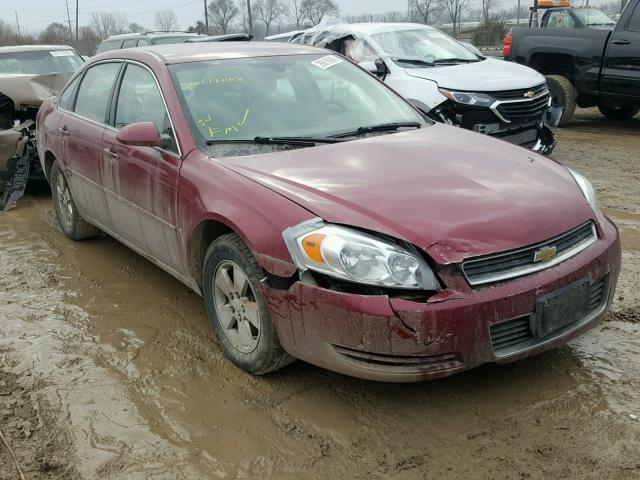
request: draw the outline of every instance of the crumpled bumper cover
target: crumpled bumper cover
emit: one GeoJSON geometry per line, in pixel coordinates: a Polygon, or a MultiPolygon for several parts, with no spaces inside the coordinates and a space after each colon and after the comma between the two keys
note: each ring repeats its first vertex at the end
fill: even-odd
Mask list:
{"type": "Polygon", "coordinates": [[[283,347],[295,357],[328,369],[353,376],[377,381],[406,382],[428,380],[443,377],[489,362],[506,363],[559,346],[597,324],[604,315],[612,300],[620,267],[621,247],[616,227],[607,220],[601,225],[604,235],[590,248],[552,268],[510,281],[447,295],[437,295],[438,301],[418,302],[384,296],[368,296],[343,293],[297,282],[289,290],[277,290],[264,285],[263,291],[283,347]],[[492,346],[491,326],[531,315],[535,312],[537,298],[588,277],[595,282],[606,278],[609,283],[602,305],[588,316],[529,346],[506,356],[497,354],[492,346]]]}

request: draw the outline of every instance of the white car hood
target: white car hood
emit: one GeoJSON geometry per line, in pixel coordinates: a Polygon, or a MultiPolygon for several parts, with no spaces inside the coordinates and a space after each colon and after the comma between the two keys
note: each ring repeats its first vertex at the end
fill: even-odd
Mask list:
{"type": "Polygon", "coordinates": [[[516,63],[496,59],[488,58],[483,61],[452,66],[431,67],[423,68],[408,68],[404,71],[410,76],[435,81],[439,87],[454,90],[487,92],[520,89],[536,86],[544,82],[545,78],[534,70],[516,63]]]}

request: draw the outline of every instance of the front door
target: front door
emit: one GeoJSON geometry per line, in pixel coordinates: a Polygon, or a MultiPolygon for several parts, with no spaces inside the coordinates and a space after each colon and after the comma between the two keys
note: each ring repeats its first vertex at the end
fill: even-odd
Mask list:
{"type": "Polygon", "coordinates": [[[113,128],[106,129],[102,147],[107,193],[107,203],[114,225],[114,232],[155,259],[176,270],[183,271],[180,258],[177,226],[177,187],[181,162],[179,152],[165,105],[154,76],[148,69],[137,64],[128,63],[119,87],[112,116],[113,128]],[[163,148],[122,145],[116,138],[119,129],[129,124],[143,121],[154,123],[167,143],[163,148]]]}
{"type": "Polygon", "coordinates": [[[601,84],[601,91],[605,97],[613,97],[614,101],[624,100],[626,96],[630,98],[635,97],[635,102],[640,96],[640,3],[636,3],[634,10],[629,13],[625,11],[614,31],[612,32],[606,54],[601,84]]]}
{"type": "Polygon", "coordinates": [[[108,225],[109,221],[107,205],[102,186],[101,164],[102,160],[102,151],[101,144],[106,125],[109,104],[116,78],[122,65],[121,61],[95,65],[88,69],[81,80],[75,100],[64,112],[59,123],[59,127],[63,140],[64,165],[74,199],[81,213],[89,219],[103,225],[108,225]]]}

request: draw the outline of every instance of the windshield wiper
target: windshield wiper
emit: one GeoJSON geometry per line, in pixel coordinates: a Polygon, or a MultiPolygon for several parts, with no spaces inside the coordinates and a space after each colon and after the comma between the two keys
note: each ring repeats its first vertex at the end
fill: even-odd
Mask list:
{"type": "Polygon", "coordinates": [[[349,132],[342,133],[332,136],[335,138],[339,138],[362,135],[363,134],[375,132],[395,131],[401,128],[416,128],[418,129],[422,127],[422,124],[418,122],[397,122],[393,123],[388,123],[376,125],[359,127],[357,130],[349,132]]]}
{"type": "Polygon", "coordinates": [[[480,59],[473,59],[453,58],[447,58],[443,59],[440,59],[434,60],[433,64],[454,63],[474,63],[480,61],[480,59]]]}
{"type": "Polygon", "coordinates": [[[342,142],[343,140],[337,138],[321,137],[264,137],[258,136],[252,139],[239,139],[217,140],[206,140],[205,143],[209,145],[235,143],[242,144],[284,145],[307,146],[315,146],[316,144],[323,143],[329,144],[342,142]]]}
{"type": "Polygon", "coordinates": [[[412,58],[395,58],[394,61],[401,63],[406,63],[419,66],[426,66],[431,67],[435,65],[433,62],[430,62],[422,59],[412,58]]]}

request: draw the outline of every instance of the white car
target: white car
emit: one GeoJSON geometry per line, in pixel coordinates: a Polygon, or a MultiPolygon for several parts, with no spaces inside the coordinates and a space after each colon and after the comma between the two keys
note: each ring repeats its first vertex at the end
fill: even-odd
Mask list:
{"type": "Polygon", "coordinates": [[[323,47],[340,53],[370,72],[377,75],[391,87],[434,120],[491,135],[544,154],[550,154],[555,145],[554,136],[547,124],[551,122],[550,97],[544,76],[530,68],[514,63],[482,56],[473,46],[463,43],[434,28],[420,24],[402,23],[364,23],[314,27],[298,37],[292,42],[323,47]]]}

